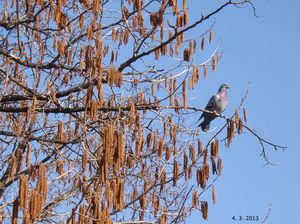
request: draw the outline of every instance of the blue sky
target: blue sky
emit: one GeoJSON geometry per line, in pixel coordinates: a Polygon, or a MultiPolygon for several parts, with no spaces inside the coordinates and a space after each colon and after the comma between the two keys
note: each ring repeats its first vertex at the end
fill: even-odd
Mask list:
{"type": "MultiPolygon", "coordinates": [[[[295,0],[283,1],[263,0],[254,2],[259,18],[254,17],[250,7],[239,9],[232,7],[226,9],[213,18],[215,22],[214,28],[215,38],[219,38],[220,49],[223,53],[221,61],[218,66],[216,75],[209,75],[206,81],[199,84],[201,92],[197,89],[191,92],[191,96],[196,96],[204,106],[212,93],[216,92],[219,85],[224,82],[230,83],[230,103],[225,114],[229,116],[238,105],[247,87],[249,79],[252,82],[250,92],[245,105],[248,111],[248,126],[252,127],[263,137],[271,141],[288,147],[286,151],[274,151],[272,147],[267,148],[268,157],[276,166],[264,166],[264,160],[260,155],[261,149],[257,140],[249,134],[235,138],[232,147],[228,150],[223,147],[221,151],[224,169],[222,175],[216,183],[217,193],[217,201],[215,205],[209,204],[209,219],[206,223],[215,224],[222,223],[226,224],[237,223],[261,223],[265,217],[271,204],[270,215],[265,223],[299,223],[298,213],[300,209],[300,180],[298,162],[300,154],[298,143],[300,116],[296,116],[299,108],[299,91],[300,73],[299,69],[300,51],[300,2],[295,0]],[[259,216],[259,222],[233,221],[232,216],[248,216],[259,216]]],[[[195,212],[186,223],[203,223],[200,212],[195,212]]],[[[197,7],[193,7],[190,12],[191,19],[197,12],[197,7]]],[[[220,127],[220,121],[215,121],[211,126],[220,127]]],[[[203,4],[209,4],[210,1],[199,1],[203,4]]],[[[212,194],[208,191],[207,198],[212,194]]]]}

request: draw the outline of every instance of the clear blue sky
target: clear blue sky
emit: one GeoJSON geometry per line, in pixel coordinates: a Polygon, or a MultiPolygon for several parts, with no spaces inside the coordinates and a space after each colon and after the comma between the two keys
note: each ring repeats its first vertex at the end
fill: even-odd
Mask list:
{"type": "MultiPolygon", "coordinates": [[[[261,148],[256,139],[250,135],[246,135],[235,138],[230,150],[222,148],[221,152],[224,169],[222,175],[216,184],[217,192],[217,201],[215,205],[209,204],[209,219],[207,223],[213,224],[250,223],[261,223],[267,214],[270,204],[272,204],[269,216],[265,223],[277,224],[288,223],[299,223],[300,199],[300,181],[299,166],[300,148],[298,143],[300,119],[298,115],[300,92],[299,94],[300,72],[299,66],[300,56],[300,1],[294,0],[283,1],[267,0],[254,1],[259,18],[254,17],[250,8],[240,9],[232,7],[226,9],[216,16],[214,29],[215,37],[220,39],[220,49],[224,51],[215,76],[211,75],[200,84],[201,94],[196,90],[191,92],[191,96],[197,97],[205,104],[210,95],[215,92],[219,84],[226,82],[231,84],[230,95],[230,103],[225,114],[230,115],[238,105],[250,79],[252,83],[250,93],[245,105],[248,110],[249,118],[248,125],[253,128],[265,138],[279,144],[285,145],[289,148],[285,152],[279,151],[275,152],[270,146],[267,150],[269,159],[277,165],[263,167],[264,161],[260,156],[261,148]],[[240,222],[231,220],[233,215],[238,216],[254,215],[261,219],[257,222],[240,222]]],[[[199,212],[195,212],[186,223],[204,223],[199,212]]],[[[198,11],[200,7],[192,7],[190,12],[191,20],[198,11]]],[[[208,4],[212,1],[199,1],[199,5],[208,4]]],[[[212,126],[220,127],[220,123],[216,120],[212,126]]],[[[207,195],[208,200],[211,194],[210,190],[207,195]]]]}

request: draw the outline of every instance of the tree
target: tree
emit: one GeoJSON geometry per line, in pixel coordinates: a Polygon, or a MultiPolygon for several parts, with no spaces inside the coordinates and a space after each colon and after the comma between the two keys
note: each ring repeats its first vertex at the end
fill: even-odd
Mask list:
{"type": "Polygon", "coordinates": [[[201,199],[202,193],[211,188],[214,203],[216,199],[214,182],[222,173],[222,160],[218,152],[220,134],[227,131],[225,140],[228,148],[235,134],[246,130],[257,137],[262,146],[262,153],[268,163],[264,148],[266,144],[278,148],[285,148],[266,141],[245,125],[246,111],[242,120],[239,116],[243,101],[230,118],[217,115],[224,120],[224,126],[207,142],[202,143],[197,127],[188,127],[186,120],[194,113],[200,116],[201,108],[189,107],[187,100],[187,90],[195,88],[201,76],[205,78],[208,72],[215,72],[220,56],[214,43],[212,27],[200,26],[228,6],[249,5],[256,12],[250,0],[224,2],[208,13],[191,22],[187,1],[167,0],[155,1],[129,0],[125,1],[91,0],[70,1],[62,0],[23,0],[18,1],[1,1],[0,82],[0,148],[1,157],[0,186],[0,210],[4,220],[16,223],[20,220],[24,223],[36,222],[55,223],[61,222],[76,223],[148,222],[171,223],[181,222],[194,209],[201,211],[204,219],[208,217],[208,202],[201,199]],[[209,43],[213,53],[200,63],[195,58],[209,43]],[[201,33],[190,37],[187,33],[201,27],[201,33]]]}

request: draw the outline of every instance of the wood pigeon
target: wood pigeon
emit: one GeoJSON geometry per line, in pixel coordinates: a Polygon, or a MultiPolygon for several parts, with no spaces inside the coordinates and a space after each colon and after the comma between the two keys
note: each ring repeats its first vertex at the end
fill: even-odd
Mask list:
{"type": "MultiPolygon", "coordinates": [[[[228,103],[227,94],[227,89],[231,88],[230,87],[228,84],[222,84],[219,89],[217,93],[212,96],[209,101],[205,108],[205,110],[214,112],[218,114],[220,114],[224,112],[228,103]]],[[[216,115],[211,113],[203,112],[201,116],[198,121],[204,118],[204,120],[199,125],[200,128],[201,126],[202,131],[206,132],[210,129],[209,128],[211,121],[217,117],[216,115]]]]}

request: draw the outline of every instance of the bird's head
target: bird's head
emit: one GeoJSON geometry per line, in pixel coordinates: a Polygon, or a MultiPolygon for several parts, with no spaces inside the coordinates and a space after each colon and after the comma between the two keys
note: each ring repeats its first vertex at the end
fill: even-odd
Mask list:
{"type": "Polygon", "coordinates": [[[219,89],[219,93],[221,91],[223,91],[230,88],[231,87],[227,84],[222,84],[219,89]]]}

